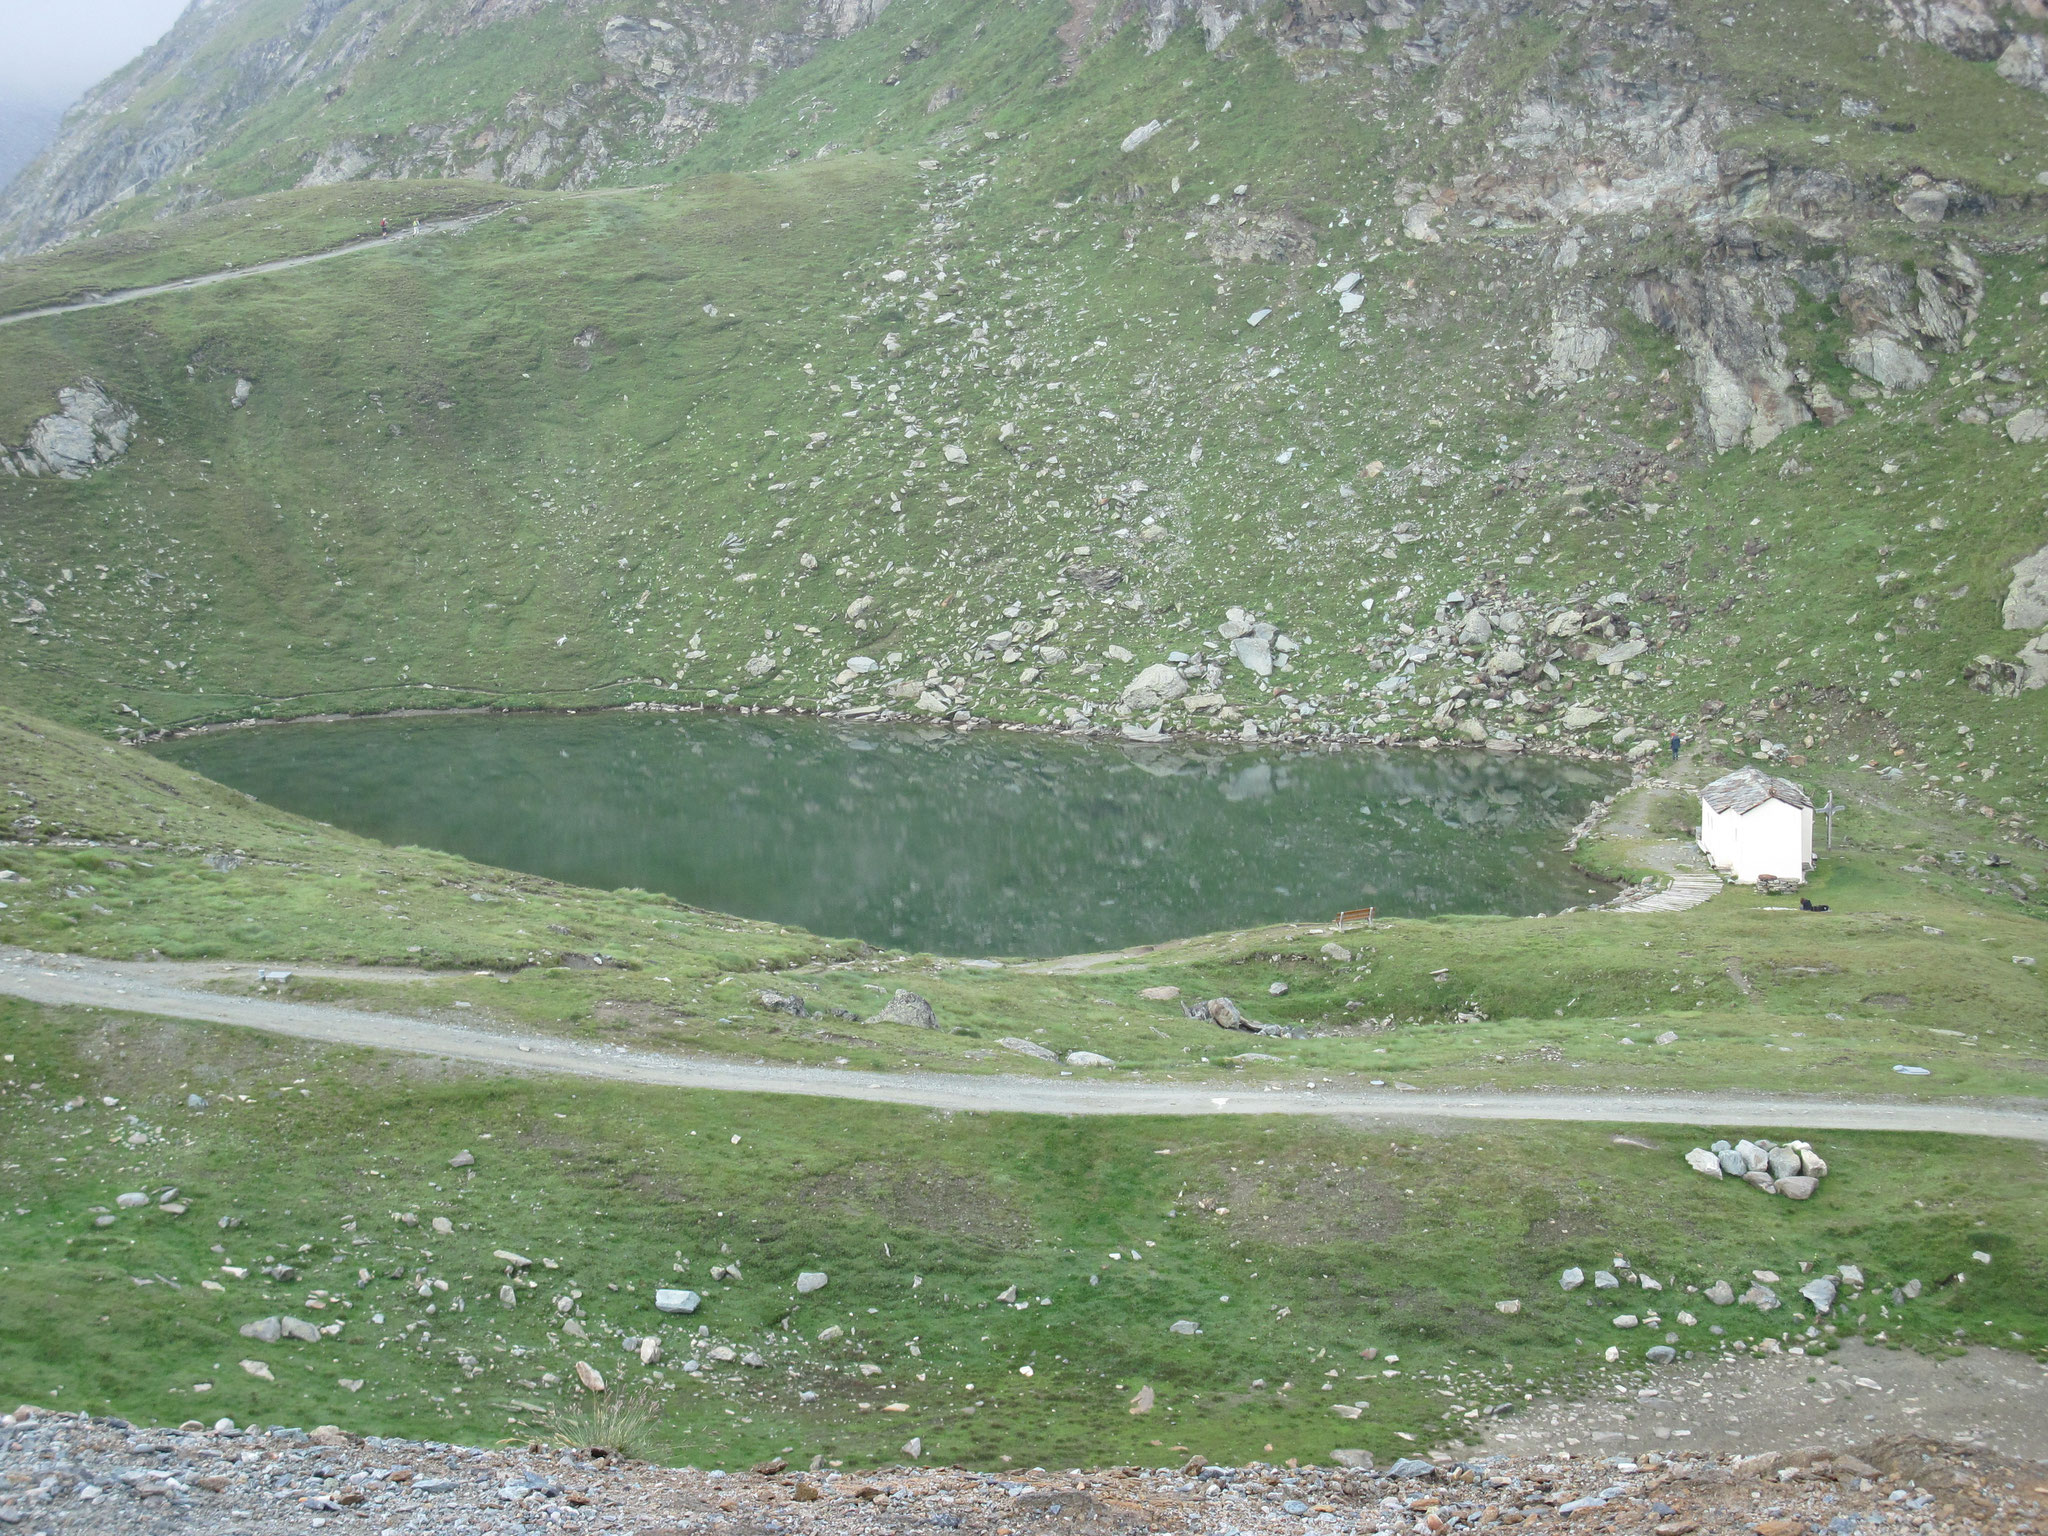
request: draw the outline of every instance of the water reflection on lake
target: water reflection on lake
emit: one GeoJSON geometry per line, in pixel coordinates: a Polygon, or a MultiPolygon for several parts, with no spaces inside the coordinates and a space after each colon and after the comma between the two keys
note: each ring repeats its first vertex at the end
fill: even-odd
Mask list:
{"type": "Polygon", "coordinates": [[[1054,954],[1115,947],[1374,904],[1389,914],[1536,912],[1584,901],[1587,887],[1557,851],[1569,829],[1621,776],[1601,766],[1499,755],[1074,741],[1021,732],[835,724],[797,717],[606,714],[443,717],[306,724],[226,732],[161,745],[160,755],[290,810],[392,843],[414,843],[584,885],[657,889],[699,905],[888,945],[955,954],[1054,954]]]}

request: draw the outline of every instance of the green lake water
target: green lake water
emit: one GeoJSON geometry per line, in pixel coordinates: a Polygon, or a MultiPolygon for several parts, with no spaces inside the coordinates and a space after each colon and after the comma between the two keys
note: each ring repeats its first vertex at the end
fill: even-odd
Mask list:
{"type": "Polygon", "coordinates": [[[1049,955],[1116,947],[1288,919],[1328,920],[1340,909],[1371,905],[1390,915],[1548,912],[1589,899],[1559,848],[1592,801],[1622,782],[1613,769],[1491,754],[1073,741],[1028,733],[835,724],[794,717],[594,713],[370,720],[243,729],[162,744],[159,755],[284,808],[390,843],[425,845],[491,864],[590,886],[658,890],[697,905],[887,946],[963,955],[1049,955]]]}

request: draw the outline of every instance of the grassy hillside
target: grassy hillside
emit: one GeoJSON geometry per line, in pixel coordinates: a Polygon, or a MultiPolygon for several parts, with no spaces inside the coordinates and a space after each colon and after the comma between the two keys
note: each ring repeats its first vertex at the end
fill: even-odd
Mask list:
{"type": "Polygon", "coordinates": [[[0,1260],[17,1295],[37,1299],[0,1320],[0,1385],[17,1400],[161,1422],[220,1416],[479,1442],[544,1433],[548,1412],[575,1398],[575,1362],[596,1365],[612,1393],[651,1399],[660,1455],[702,1466],[743,1464],[777,1452],[862,1465],[897,1461],[914,1434],[927,1457],[989,1466],[1157,1461],[1163,1445],[1231,1462],[1364,1446],[1382,1458],[1454,1439],[1468,1423],[1626,1372],[1664,1338],[1695,1355],[1773,1342],[1817,1352],[1843,1331],[1934,1350],[1962,1340],[2037,1351],[2044,1337],[2041,1148],[1872,1134],[1824,1138],[1832,1173],[1803,1206],[1690,1174],[1677,1156],[1693,1135],[1658,1127],[1623,1145],[1605,1128],[1511,1127],[1387,1140],[1325,1123],[1070,1122],[830,1106],[516,1080],[190,1027],[4,1005],[0,1019],[9,1046],[0,1145],[11,1200],[0,1220],[0,1260]],[[1694,1290],[1761,1268],[1787,1276],[1782,1311],[1713,1306],[1694,1290]],[[1825,1322],[1794,1294],[1802,1274],[1857,1263],[1870,1285],[1825,1322]],[[1620,1254],[1664,1291],[1561,1292],[1561,1270],[1611,1266],[1620,1254]],[[317,1344],[247,1340],[239,1327],[281,1313],[336,1329],[317,1344]],[[656,1313],[653,1289],[686,1284],[706,1297],[693,1319],[656,1313]],[[652,1334],[661,1358],[645,1366],[624,1345],[652,1334]],[[813,1268],[830,1283],[800,1298],[794,1276],[813,1268]],[[1925,1294],[1894,1306],[1890,1288],[1918,1278],[1925,1294]],[[1616,1330],[1619,1313],[1657,1315],[1647,1328],[1616,1330]]]}
{"type": "MultiPolygon", "coordinates": [[[[2011,657],[2026,636],[2000,628],[2010,565],[2043,542],[2038,444],[2011,441],[2003,413],[2040,371],[2029,162],[2044,102],[1936,49],[1875,44],[1816,5],[1774,11],[1773,75],[1687,10],[1631,46],[1644,72],[1668,75],[1672,37],[1711,37],[1711,100],[1733,117],[1717,157],[1774,156],[1767,183],[1604,221],[1510,219],[1464,173],[1546,80],[1575,102],[1591,80],[1574,49],[1609,34],[1536,18],[1485,40],[1458,33],[1458,64],[1420,69],[1390,37],[1308,66],[1288,38],[1248,22],[1212,53],[1181,31],[1152,54],[1132,27],[1088,50],[1064,84],[1047,11],[948,10],[915,0],[779,78],[650,191],[588,198],[536,194],[485,226],[277,276],[10,329],[0,439],[18,443],[64,385],[90,375],[143,417],[129,455],[81,482],[4,480],[12,602],[45,605],[7,633],[15,698],[95,728],[396,705],[666,700],[831,708],[914,707],[1051,723],[1108,711],[1135,670],[1177,651],[1215,661],[1227,608],[1246,607],[1301,644],[1270,684],[1230,659],[1175,727],[1554,738],[1572,703],[1606,712],[1579,740],[1680,727],[1841,763],[1882,757],[2008,819],[2038,798],[2042,690],[1995,698],[1964,683],[1974,656],[2011,657]],[[1696,357],[1628,307],[1638,280],[1700,272],[1748,291],[1785,359],[1854,413],[1716,455],[1696,357]],[[1959,241],[1982,274],[1977,314],[1923,388],[1881,391],[1839,361],[1869,319],[1851,257],[1907,276],[1959,241]],[[1826,135],[1784,80],[1806,63],[1928,119],[1908,140],[1853,119],[1826,135]],[[1532,626],[1521,673],[1490,670],[1497,647],[1431,629],[1452,591],[1532,626]],[[1909,169],[1960,188],[1942,225],[1913,225],[1890,206],[1909,169]],[[1608,350],[1589,369],[1556,371],[1556,329],[1597,323],[1608,350]],[[927,114],[903,93],[955,78],[981,83],[927,114]],[[1430,244],[1403,233],[1416,191],[1434,191],[1430,244]],[[1616,676],[1596,655],[1635,632],[1649,648],[1616,676]],[[1363,272],[1357,311],[1342,314],[1332,285],[1363,272]],[[1125,154],[1123,135],[1154,118],[1173,124],[1125,154]],[[1559,640],[1543,632],[1565,611],[1595,627],[1559,640]],[[1794,204],[1818,176],[1836,202],[1794,204]]],[[[218,216],[307,248],[372,215],[362,187],[253,200],[218,216]]],[[[79,244],[9,274],[21,294],[71,291],[95,266],[79,244]]],[[[166,271],[181,240],[212,265],[223,227],[196,214],[146,260],[166,271]]],[[[390,187],[401,214],[431,194],[390,187]]]]}

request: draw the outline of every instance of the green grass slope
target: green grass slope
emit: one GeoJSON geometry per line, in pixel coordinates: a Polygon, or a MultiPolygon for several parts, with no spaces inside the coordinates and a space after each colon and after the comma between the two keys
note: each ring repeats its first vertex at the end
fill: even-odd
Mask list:
{"type": "Polygon", "coordinates": [[[1658,1127],[1623,1145],[1606,1128],[1508,1127],[1391,1139],[1326,1123],[1090,1121],[973,1116],[515,1080],[183,1026],[6,1005],[0,1261],[17,1304],[0,1316],[0,1384],[18,1400],[160,1422],[221,1416],[479,1443],[544,1433],[548,1412],[574,1399],[577,1361],[659,1408],[652,1439],[665,1459],[730,1467],[780,1452],[863,1465],[899,1461],[914,1434],[925,1456],[991,1467],[1157,1461],[1164,1445],[1230,1462],[1366,1446],[1384,1461],[1555,1392],[1585,1391],[1666,1337],[1692,1357],[1773,1344],[1819,1352],[1844,1332],[1930,1350],[1965,1342],[2038,1352],[2044,1339],[2041,1148],[1874,1134],[1822,1138],[1832,1171],[1814,1201],[1797,1205],[1689,1173],[1678,1156],[1693,1134],[1658,1127]],[[1802,1265],[1859,1264],[1870,1287],[1820,1319],[1794,1293],[1802,1265]],[[1790,1277],[1779,1312],[1713,1307],[1697,1290],[1762,1268],[1790,1277]],[[1560,1292],[1561,1270],[1607,1266],[1620,1253],[1663,1292],[1560,1292]],[[282,1314],[321,1326],[320,1342],[264,1344],[239,1335],[242,1325],[282,1314]],[[695,1318],[656,1313],[651,1292],[669,1284],[704,1293],[695,1318]],[[653,1335],[661,1357],[645,1366],[626,1343],[653,1335]],[[830,1283],[799,1297],[794,1277],[814,1268],[830,1283]],[[1656,1318],[1631,1334],[1611,1324],[1623,1311],[1656,1318]],[[1914,1278],[1927,1290],[1895,1306],[1890,1290],[1914,1278]]]}

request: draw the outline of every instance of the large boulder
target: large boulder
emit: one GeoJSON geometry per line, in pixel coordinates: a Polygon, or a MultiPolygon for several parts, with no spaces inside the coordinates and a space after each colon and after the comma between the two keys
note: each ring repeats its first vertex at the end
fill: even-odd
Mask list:
{"type": "Polygon", "coordinates": [[[2048,94],[2048,39],[2030,33],[2015,37],[1998,58],[1996,68],[1999,74],[2015,84],[2048,94]]]}
{"type": "Polygon", "coordinates": [[[938,1027],[934,1011],[930,1003],[919,995],[899,988],[890,1002],[866,1023],[891,1023],[929,1029],[938,1027]]]}
{"type": "Polygon", "coordinates": [[[1231,652],[1238,662],[1259,677],[1269,677],[1273,671],[1274,661],[1270,642],[1255,635],[1245,635],[1231,641],[1231,652]]]}
{"type": "Polygon", "coordinates": [[[2016,413],[2007,419],[2005,426],[2008,437],[2015,443],[2028,443],[2048,441],[2048,412],[2038,408],[2030,408],[2016,413]]]}
{"type": "Polygon", "coordinates": [[[1189,685],[1176,668],[1166,663],[1156,663],[1143,669],[1121,690],[1121,703],[1135,713],[1148,713],[1184,696],[1189,690],[1189,685]]]}
{"type": "Polygon", "coordinates": [[[1915,389],[1927,383],[1935,371],[1916,349],[1894,337],[1883,333],[1873,333],[1853,338],[1842,352],[1842,361],[1848,366],[1886,388],[1901,390],[1915,389]]]}

